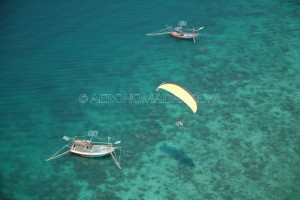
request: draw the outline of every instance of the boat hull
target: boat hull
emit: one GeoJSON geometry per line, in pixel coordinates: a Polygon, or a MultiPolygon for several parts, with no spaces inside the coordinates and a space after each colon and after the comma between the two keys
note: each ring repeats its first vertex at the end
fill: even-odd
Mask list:
{"type": "Polygon", "coordinates": [[[193,33],[179,33],[174,31],[170,33],[170,35],[176,38],[185,39],[191,39],[195,38],[199,36],[199,34],[193,33]]]}
{"type": "Polygon", "coordinates": [[[101,145],[94,145],[92,149],[90,150],[76,149],[70,149],[70,152],[74,154],[79,155],[83,157],[93,158],[98,157],[102,157],[108,155],[109,155],[116,149],[113,146],[109,147],[101,145]]]}

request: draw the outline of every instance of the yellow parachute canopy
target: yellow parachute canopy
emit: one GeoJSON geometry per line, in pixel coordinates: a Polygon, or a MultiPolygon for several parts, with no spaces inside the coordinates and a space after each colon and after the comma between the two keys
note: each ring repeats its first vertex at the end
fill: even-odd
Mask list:
{"type": "Polygon", "coordinates": [[[176,84],[163,82],[160,86],[157,87],[156,91],[160,90],[158,89],[163,89],[171,93],[176,96],[189,106],[191,110],[195,113],[197,112],[197,103],[196,101],[190,92],[182,87],[176,84]]]}

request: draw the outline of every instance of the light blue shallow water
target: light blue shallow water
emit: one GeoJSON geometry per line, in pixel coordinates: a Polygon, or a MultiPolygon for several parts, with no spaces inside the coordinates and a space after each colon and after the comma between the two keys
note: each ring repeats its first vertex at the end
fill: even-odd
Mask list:
{"type": "Polygon", "coordinates": [[[143,2],[132,0],[127,2],[111,1],[103,3],[96,1],[83,2],[41,1],[32,0],[24,2],[13,1],[1,3],[0,56],[1,109],[0,124],[0,199],[228,199],[300,199],[299,180],[299,118],[300,82],[299,77],[300,53],[299,49],[300,13],[298,1],[195,1],[156,1],[143,2]],[[44,160],[65,144],[61,136],[85,135],[89,130],[99,130],[103,137],[110,136],[121,140],[125,151],[122,156],[122,170],[117,169],[111,158],[87,159],[70,155],[50,162],[44,160]],[[166,81],[178,82],[201,97],[198,113],[194,114],[182,103],[106,103],[93,100],[93,95],[131,95],[148,96],[167,93],[154,91],[158,85],[166,81]],[[145,37],[146,33],[164,28],[165,24],[176,25],[179,20],[186,20],[190,26],[205,26],[201,36],[196,43],[174,39],[168,36],[145,37]],[[81,103],[79,97],[83,94],[88,95],[87,103],[81,103]],[[174,124],[181,118],[186,126],[179,128],[174,124]]]}

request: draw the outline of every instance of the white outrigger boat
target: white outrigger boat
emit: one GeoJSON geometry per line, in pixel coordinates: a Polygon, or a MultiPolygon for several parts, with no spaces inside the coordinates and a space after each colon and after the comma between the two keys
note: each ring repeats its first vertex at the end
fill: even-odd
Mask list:
{"type": "Polygon", "coordinates": [[[204,27],[188,29],[185,29],[182,27],[187,25],[187,22],[185,21],[179,21],[178,26],[174,28],[171,26],[167,26],[167,28],[150,33],[145,34],[148,36],[154,36],[168,34],[176,38],[185,39],[193,39],[194,43],[195,43],[197,37],[200,36],[200,32],[199,34],[198,31],[202,30],[204,27]],[[193,31],[191,32],[186,32],[188,31],[193,31]]]}
{"type": "Polygon", "coordinates": [[[115,146],[113,145],[117,145],[121,143],[121,141],[115,141],[113,144],[112,141],[114,140],[109,137],[108,137],[107,141],[103,141],[102,139],[98,137],[98,131],[89,131],[88,133],[89,139],[83,139],[87,137],[86,136],[82,136],[80,137],[76,136],[72,139],[66,136],[63,137],[63,139],[70,142],[52,156],[45,161],[49,161],[60,157],[68,153],[68,152],[85,157],[91,158],[98,157],[102,157],[107,155],[111,155],[115,163],[120,170],[121,168],[120,164],[121,152],[121,147],[115,146]],[[119,156],[117,157],[116,153],[114,152],[119,149],[119,156]],[[93,139],[95,139],[102,140],[101,142],[94,141],[93,139]],[[67,148],[68,148],[68,150],[63,152],[62,151],[67,148]]]}

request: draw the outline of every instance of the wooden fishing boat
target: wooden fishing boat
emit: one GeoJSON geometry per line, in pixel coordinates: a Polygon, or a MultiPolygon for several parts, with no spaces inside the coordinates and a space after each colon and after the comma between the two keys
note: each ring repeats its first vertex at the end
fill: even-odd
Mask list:
{"type": "Polygon", "coordinates": [[[111,154],[117,148],[112,145],[112,144],[108,142],[107,144],[99,144],[98,142],[94,142],[91,140],[84,140],[78,139],[75,137],[71,147],[70,150],[71,153],[79,155],[85,157],[102,157],[111,154]]]}
{"type": "Polygon", "coordinates": [[[179,21],[178,26],[174,28],[171,26],[167,26],[167,28],[163,29],[151,33],[145,34],[149,36],[154,36],[168,34],[176,38],[185,39],[193,39],[194,43],[195,43],[197,37],[201,35],[197,32],[203,29],[204,27],[188,29],[184,28],[183,27],[187,25],[187,22],[185,21],[179,21]]]}
{"type": "Polygon", "coordinates": [[[106,155],[111,155],[115,163],[120,170],[121,168],[120,164],[121,152],[121,147],[117,146],[122,142],[120,141],[116,141],[113,143],[111,138],[109,137],[108,136],[107,141],[103,141],[104,140],[96,136],[98,136],[98,131],[89,131],[88,133],[89,139],[86,139],[87,136],[76,136],[72,139],[66,136],[63,137],[63,139],[70,142],[52,156],[45,161],[49,161],[60,157],[70,152],[77,155],[90,158],[108,156],[106,155]],[[115,152],[114,151],[119,150],[119,156],[118,158],[115,152]],[[61,152],[67,148],[68,150],[62,153],[61,152]],[[101,141],[97,141],[97,140],[101,140],[101,141]]]}

